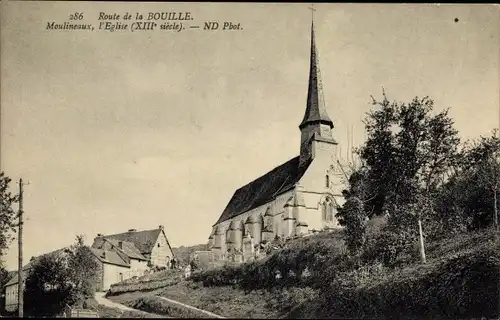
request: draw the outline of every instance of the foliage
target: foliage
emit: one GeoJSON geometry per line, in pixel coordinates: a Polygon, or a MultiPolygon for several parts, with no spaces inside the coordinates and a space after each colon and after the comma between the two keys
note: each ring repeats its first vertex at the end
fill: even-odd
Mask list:
{"type": "Polygon", "coordinates": [[[498,156],[500,149],[500,141],[495,132],[489,137],[482,137],[478,140],[465,145],[455,166],[450,170],[449,179],[439,191],[436,197],[436,206],[439,217],[446,229],[451,232],[462,232],[466,230],[486,228],[494,222],[495,208],[495,197],[498,205],[498,199],[500,164],[498,156]]]}
{"type": "Polygon", "coordinates": [[[365,168],[365,181],[374,196],[365,203],[367,212],[372,212],[378,216],[388,211],[392,216],[398,213],[394,206],[415,202],[415,196],[422,193],[428,194],[436,189],[443,181],[444,175],[448,169],[456,160],[457,149],[459,142],[458,133],[453,127],[453,121],[448,116],[448,109],[432,116],[434,102],[427,97],[421,98],[416,97],[408,103],[389,102],[384,92],[384,99],[380,102],[373,100],[373,104],[380,107],[368,114],[365,124],[368,135],[366,143],[360,148],[359,153],[365,168]]]}
{"type": "Polygon", "coordinates": [[[237,286],[247,291],[259,289],[271,289],[277,287],[287,287],[297,285],[304,285],[321,286],[329,274],[333,276],[337,271],[352,267],[353,259],[348,257],[343,238],[343,232],[327,232],[315,236],[284,242],[281,249],[277,249],[271,254],[260,260],[244,263],[240,265],[227,265],[222,267],[191,274],[192,281],[200,282],[205,286],[237,286]],[[311,276],[304,276],[307,272],[311,276]],[[277,277],[278,272],[282,277],[277,277]]]}
{"type": "Polygon", "coordinates": [[[72,282],[74,283],[77,296],[77,301],[83,301],[85,298],[93,296],[95,289],[95,284],[99,275],[98,271],[100,267],[89,247],[85,246],[83,236],[79,235],[76,242],[72,247],[69,253],[68,262],[68,268],[72,282]]]}
{"type": "Polygon", "coordinates": [[[3,288],[8,281],[12,278],[12,274],[8,272],[5,268],[1,267],[0,268],[0,287],[3,288]]]}
{"type": "MultiPolygon", "coordinates": [[[[344,317],[360,318],[365,317],[373,318],[396,319],[403,315],[407,318],[412,319],[430,318],[437,319],[449,319],[468,318],[485,316],[491,318],[498,317],[498,288],[500,260],[497,251],[490,248],[462,255],[457,255],[436,265],[421,266],[421,268],[405,269],[398,269],[388,275],[381,274],[380,281],[372,281],[378,276],[372,276],[371,283],[362,283],[352,287],[347,286],[343,287],[332,285],[330,289],[325,291],[316,310],[316,317],[330,317],[334,314],[340,314],[344,317]]],[[[302,318],[312,316],[302,314],[302,318]]]]}
{"type": "Polygon", "coordinates": [[[73,305],[76,301],[76,292],[65,259],[56,255],[46,255],[39,258],[28,274],[25,285],[24,300],[26,313],[30,316],[47,317],[53,317],[61,313],[67,305],[73,305]]]}
{"type": "Polygon", "coordinates": [[[9,191],[11,180],[4,172],[0,172],[0,258],[3,254],[3,251],[7,248],[9,244],[12,239],[11,233],[16,225],[15,221],[17,218],[17,214],[14,212],[13,205],[19,201],[18,195],[12,195],[9,191]]]}
{"type": "Polygon", "coordinates": [[[366,216],[362,200],[355,196],[349,196],[343,206],[338,211],[336,215],[340,224],[345,227],[346,241],[347,246],[351,253],[356,254],[362,247],[365,241],[365,220],[366,216]]]}
{"type": "Polygon", "coordinates": [[[84,246],[82,237],[78,235],[76,244],[70,248],[59,250],[49,254],[44,255],[37,259],[28,273],[26,281],[24,294],[26,313],[32,316],[44,316],[53,317],[59,314],[68,306],[72,306],[81,307],[86,299],[93,296],[94,290],[94,285],[98,270],[98,265],[88,247],[84,246]]]}
{"type": "Polygon", "coordinates": [[[405,259],[412,261],[416,251],[414,247],[416,238],[415,234],[410,233],[406,231],[402,231],[396,232],[386,229],[372,237],[368,237],[366,245],[361,255],[363,262],[367,264],[371,264],[379,262],[388,267],[394,267],[401,263],[407,262],[405,259]]]}
{"type": "Polygon", "coordinates": [[[172,278],[160,279],[155,279],[143,281],[140,280],[136,282],[124,283],[112,284],[108,292],[109,296],[120,294],[128,292],[145,291],[151,291],[173,285],[177,284],[181,279],[180,275],[172,278]]]}
{"type": "MultiPolygon", "coordinates": [[[[185,280],[166,288],[161,295],[206,310],[232,318],[248,318],[257,317],[282,318],[400,318],[402,314],[409,319],[453,319],[486,316],[495,317],[494,301],[498,296],[498,269],[500,265],[497,242],[492,239],[490,230],[471,232],[437,241],[428,241],[428,264],[415,264],[416,258],[407,255],[414,243],[411,238],[406,242],[398,238],[406,236],[393,233],[387,227],[382,234],[369,231],[364,248],[370,248],[374,239],[386,245],[373,248],[379,250],[401,242],[399,251],[389,268],[380,260],[347,255],[342,243],[343,233],[325,233],[286,242],[284,248],[261,260],[236,266],[227,266],[223,268],[193,273],[192,278],[195,282],[185,280]],[[310,272],[310,277],[300,279],[292,273],[276,282],[274,270],[297,270],[305,266],[310,272]]],[[[123,299],[130,301],[133,294],[123,295],[123,299]]],[[[157,307],[151,304],[150,312],[158,312],[157,307]]]]}

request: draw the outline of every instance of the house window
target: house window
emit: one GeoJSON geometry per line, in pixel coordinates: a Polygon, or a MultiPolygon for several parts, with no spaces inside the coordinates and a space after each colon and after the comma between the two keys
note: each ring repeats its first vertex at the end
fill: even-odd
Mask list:
{"type": "Polygon", "coordinates": [[[158,242],[157,247],[160,247],[160,243],[159,244],[158,242]]]}
{"type": "Polygon", "coordinates": [[[329,175],[326,175],[325,182],[326,188],[329,188],[330,186],[330,182],[329,175]]]}

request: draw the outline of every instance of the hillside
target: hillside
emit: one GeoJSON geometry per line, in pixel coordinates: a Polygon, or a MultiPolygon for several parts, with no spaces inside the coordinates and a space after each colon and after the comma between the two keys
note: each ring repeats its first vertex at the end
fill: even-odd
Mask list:
{"type": "Polygon", "coordinates": [[[409,319],[425,318],[449,319],[498,316],[498,291],[500,263],[499,246],[491,229],[479,232],[461,234],[428,244],[426,265],[411,257],[390,268],[378,263],[361,263],[354,258],[346,255],[341,232],[320,234],[287,242],[283,248],[262,260],[237,266],[231,266],[194,273],[191,280],[183,280],[181,275],[166,275],[164,279],[157,279],[154,295],[143,290],[115,295],[111,299],[152,312],[162,313],[153,306],[168,310],[151,296],[158,295],[172,299],[227,317],[256,318],[304,318],[319,317],[409,319]],[[277,280],[275,275],[278,269],[283,276],[277,280]]]}
{"type": "Polygon", "coordinates": [[[190,256],[196,251],[203,251],[207,250],[207,244],[197,244],[199,245],[187,246],[183,246],[172,248],[174,255],[182,265],[189,263],[190,256]]]}

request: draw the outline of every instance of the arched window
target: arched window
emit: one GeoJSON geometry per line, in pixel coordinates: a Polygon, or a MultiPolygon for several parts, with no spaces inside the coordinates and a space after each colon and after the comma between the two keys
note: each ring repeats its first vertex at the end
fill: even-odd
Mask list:
{"type": "Polygon", "coordinates": [[[328,210],[327,217],[329,222],[333,221],[333,218],[335,214],[335,205],[333,201],[330,201],[328,210]]]}
{"type": "Polygon", "coordinates": [[[231,241],[231,231],[229,227],[226,231],[225,236],[226,243],[230,243],[231,241]]]}
{"type": "Polygon", "coordinates": [[[322,205],[322,220],[325,221],[326,221],[327,215],[327,201],[325,201],[322,205]]]}
{"type": "Polygon", "coordinates": [[[333,217],[335,213],[335,204],[330,198],[326,198],[323,204],[322,205],[322,217],[323,221],[333,221],[333,217]]]}

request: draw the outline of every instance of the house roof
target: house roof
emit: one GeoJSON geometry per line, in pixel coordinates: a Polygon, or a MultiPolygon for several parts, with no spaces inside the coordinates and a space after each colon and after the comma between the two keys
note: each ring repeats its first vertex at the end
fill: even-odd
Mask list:
{"type": "Polygon", "coordinates": [[[311,160],[301,165],[300,164],[300,155],[284,163],[258,178],[237,190],[234,194],[215,225],[232,218],[257,207],[265,204],[276,198],[276,196],[293,188],[299,181],[311,163],[311,160]]]}
{"type": "Polygon", "coordinates": [[[147,260],[147,258],[143,256],[139,250],[134,244],[134,243],[127,241],[123,241],[115,239],[109,239],[105,238],[105,240],[112,244],[115,247],[120,249],[129,257],[134,259],[143,260],[147,260]],[[120,241],[121,243],[121,248],[120,245],[120,241]]]}
{"type": "Polygon", "coordinates": [[[121,257],[119,253],[113,251],[109,251],[101,249],[94,248],[90,248],[92,253],[102,262],[104,263],[116,265],[126,267],[130,267],[130,264],[121,257]]]}
{"type": "Polygon", "coordinates": [[[7,287],[18,283],[18,272],[16,271],[14,271],[14,273],[10,279],[5,285],[5,287],[7,287]]]}
{"type": "Polygon", "coordinates": [[[94,239],[93,248],[100,248],[102,245],[103,239],[120,241],[129,242],[133,244],[138,250],[141,255],[146,254],[150,254],[162,230],[161,227],[157,229],[140,231],[130,231],[123,233],[102,236],[94,239]]]}

